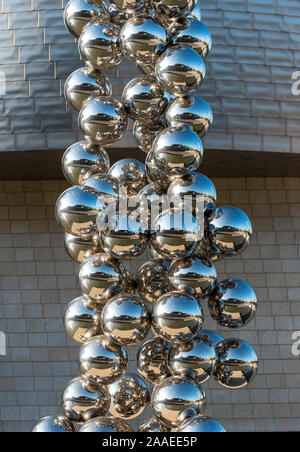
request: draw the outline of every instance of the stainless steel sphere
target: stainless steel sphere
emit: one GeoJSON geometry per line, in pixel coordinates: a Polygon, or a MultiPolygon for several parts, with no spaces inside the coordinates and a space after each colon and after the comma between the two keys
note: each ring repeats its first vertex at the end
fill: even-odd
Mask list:
{"type": "Polygon", "coordinates": [[[217,198],[216,190],[213,183],[205,175],[194,172],[180,178],[176,178],[170,185],[167,193],[170,198],[176,200],[178,205],[184,203],[184,201],[188,202],[191,198],[192,211],[197,214],[203,214],[207,217],[215,209],[217,198]]]}
{"type": "Polygon", "coordinates": [[[56,217],[57,221],[64,229],[69,234],[88,239],[91,238],[96,226],[97,216],[102,211],[102,204],[98,198],[96,191],[88,187],[80,186],[74,186],[69,188],[61,194],[56,203],[56,217]]]}
{"type": "Polygon", "coordinates": [[[257,304],[257,299],[254,291],[251,286],[247,283],[238,279],[228,279],[219,283],[211,295],[209,302],[210,313],[213,319],[221,326],[231,328],[239,328],[249,323],[255,316],[257,304]]]}
{"type": "Polygon", "coordinates": [[[152,304],[162,295],[170,290],[170,284],[168,276],[168,270],[171,263],[167,261],[162,259],[157,259],[155,260],[146,262],[141,266],[136,275],[137,286],[137,290],[144,300],[151,304],[152,304]]]}
{"type": "Polygon", "coordinates": [[[120,42],[120,35],[119,28],[114,24],[106,22],[90,22],[82,32],[78,44],[80,56],[89,65],[100,71],[107,69],[110,67],[118,65],[122,59],[122,52],[120,42]]]}
{"type": "Polygon", "coordinates": [[[121,262],[105,254],[101,254],[99,253],[89,258],[81,264],[79,272],[79,278],[80,288],[83,293],[96,302],[101,305],[103,305],[111,298],[122,292],[126,283],[127,271],[121,262]]]}
{"type": "Polygon", "coordinates": [[[98,238],[98,234],[95,233],[90,239],[86,239],[66,233],[64,235],[64,244],[65,250],[70,257],[77,263],[81,263],[93,255],[99,253],[104,252],[101,246],[98,238]]]}
{"type": "Polygon", "coordinates": [[[180,45],[172,47],[170,47],[158,58],[155,69],[156,75],[159,82],[164,90],[176,96],[182,96],[193,92],[197,90],[201,84],[205,76],[205,65],[200,55],[189,47],[180,45]]]}
{"type": "Polygon", "coordinates": [[[221,342],[224,338],[219,334],[215,331],[211,330],[201,329],[199,336],[206,338],[207,340],[213,344],[216,349],[217,344],[221,342]]]}
{"type": "Polygon", "coordinates": [[[176,432],[185,433],[217,433],[226,432],[226,430],[222,424],[218,421],[212,418],[204,416],[195,416],[195,417],[188,419],[179,426],[176,430],[176,432]]]}
{"type": "Polygon", "coordinates": [[[129,19],[124,25],[121,31],[120,36],[121,44],[124,55],[129,59],[139,64],[151,66],[153,69],[158,57],[165,51],[168,41],[168,36],[164,27],[160,24],[158,20],[153,17],[141,16],[136,16],[129,19]]]}
{"type": "Polygon", "coordinates": [[[99,418],[94,418],[85,423],[79,430],[79,432],[92,433],[122,433],[133,432],[132,427],[124,420],[116,418],[108,417],[97,417],[99,418]]]}
{"type": "Polygon", "coordinates": [[[80,36],[83,30],[88,23],[92,20],[97,20],[108,17],[108,12],[105,6],[102,2],[98,2],[98,5],[94,2],[87,0],[70,0],[65,8],[64,13],[64,22],[66,27],[71,34],[77,38],[80,36]]]}
{"type": "Polygon", "coordinates": [[[145,164],[147,177],[149,181],[149,182],[153,182],[154,184],[159,185],[166,192],[169,186],[169,185],[172,181],[176,179],[176,176],[174,176],[168,175],[162,172],[157,166],[154,160],[153,153],[151,150],[147,155],[146,157],[145,164]]]}
{"type": "Polygon", "coordinates": [[[213,374],[216,362],[216,353],[214,345],[205,337],[198,335],[189,341],[178,343],[173,343],[170,350],[168,363],[172,374],[190,378],[196,382],[201,384],[207,381],[213,374]]]}
{"type": "Polygon", "coordinates": [[[132,12],[134,13],[141,9],[145,7],[146,0],[111,0],[112,5],[113,5],[120,11],[126,12],[128,13],[132,12]]]}
{"type": "Polygon", "coordinates": [[[65,311],[64,320],[65,328],[67,333],[70,338],[77,342],[82,343],[86,342],[89,339],[102,333],[101,322],[101,310],[97,309],[91,300],[84,296],[79,296],[71,302],[68,305],[65,311]]]}
{"type": "Polygon", "coordinates": [[[212,216],[209,220],[208,229],[208,237],[211,241],[212,245],[216,247],[218,254],[226,256],[233,256],[242,253],[247,247],[251,239],[252,233],[252,228],[250,220],[244,212],[239,209],[234,207],[227,206],[217,208],[212,216]]]}
{"type": "Polygon", "coordinates": [[[104,213],[101,218],[101,222],[103,221],[100,234],[101,245],[106,253],[117,259],[131,259],[141,255],[147,247],[150,237],[149,238],[148,224],[143,224],[136,212],[124,211],[117,211],[110,214],[108,209],[107,213],[104,213]]]}
{"type": "Polygon", "coordinates": [[[193,131],[189,125],[185,124],[181,124],[177,126],[167,128],[158,134],[154,141],[152,149],[153,156],[155,163],[160,170],[164,173],[171,176],[184,176],[188,173],[197,169],[201,164],[203,157],[203,144],[197,134],[193,131]]]}
{"type": "Polygon", "coordinates": [[[155,416],[151,416],[147,418],[139,425],[138,430],[138,432],[151,433],[164,433],[169,431],[169,430],[165,425],[158,421],[158,420],[155,416]]]}
{"type": "Polygon", "coordinates": [[[201,329],[203,321],[203,311],[199,302],[193,296],[179,292],[173,291],[163,295],[154,303],[152,315],[152,326],[158,335],[170,341],[187,341],[196,335],[201,329]]]}
{"type": "Polygon", "coordinates": [[[216,346],[217,359],[214,376],[217,382],[222,386],[228,389],[238,389],[246,386],[253,381],[256,375],[258,361],[256,353],[248,343],[240,339],[225,339],[216,346]]]}
{"type": "Polygon", "coordinates": [[[126,349],[121,345],[110,341],[105,335],[99,335],[91,339],[82,345],[79,353],[80,373],[84,376],[91,382],[98,385],[103,384],[107,385],[113,383],[121,378],[127,367],[128,359],[126,349]]]}
{"type": "Polygon", "coordinates": [[[200,300],[208,297],[215,288],[217,283],[217,274],[213,263],[208,259],[198,257],[194,255],[185,258],[177,260],[171,263],[168,272],[169,282],[172,289],[189,294],[200,300]]]}
{"type": "Polygon", "coordinates": [[[168,32],[170,36],[170,43],[172,46],[179,45],[184,45],[188,46],[198,53],[204,60],[211,50],[212,42],[211,34],[205,25],[200,21],[194,18],[188,17],[181,17],[174,24],[169,27],[168,32]]]}
{"type": "Polygon", "coordinates": [[[79,112],[91,95],[102,96],[111,96],[112,92],[111,84],[108,78],[104,74],[89,67],[86,67],[75,70],[67,79],[64,90],[66,100],[79,112]]]}
{"type": "Polygon", "coordinates": [[[39,433],[46,433],[67,432],[76,432],[75,426],[73,424],[66,416],[56,415],[50,415],[42,418],[33,426],[32,432],[39,433]]]}
{"type": "Polygon", "coordinates": [[[109,411],[112,416],[128,420],[136,418],[143,413],[149,401],[149,391],[147,386],[141,377],[132,373],[125,373],[118,381],[108,386],[111,402],[109,411]]]}
{"type": "Polygon", "coordinates": [[[201,415],[204,413],[206,406],[206,397],[204,392],[200,385],[187,378],[174,376],[166,379],[156,386],[153,391],[152,398],[152,407],[154,414],[158,419],[160,421],[168,427],[178,427],[186,418],[186,416],[192,413],[195,415],[201,415]]]}
{"type": "Polygon", "coordinates": [[[92,418],[103,416],[107,413],[110,406],[110,395],[108,389],[104,386],[90,383],[86,378],[80,376],[71,380],[65,387],[62,397],[62,408],[66,416],[71,420],[79,423],[86,422],[92,418]]]}
{"type": "Polygon", "coordinates": [[[134,122],[133,134],[137,142],[139,149],[147,154],[151,151],[154,140],[159,132],[161,132],[166,126],[163,120],[156,122],[156,121],[151,124],[144,124],[138,121],[134,122]]]}
{"type": "Polygon", "coordinates": [[[137,355],[137,368],[141,375],[149,382],[155,385],[159,383],[171,375],[168,365],[168,355],[171,347],[171,343],[167,341],[160,337],[156,337],[150,339],[143,344],[140,348],[137,355]]]}
{"type": "Polygon", "coordinates": [[[151,125],[154,120],[159,119],[164,112],[168,104],[168,99],[164,92],[154,77],[148,76],[139,76],[130,81],[125,87],[123,91],[122,98],[123,104],[129,117],[140,122],[151,125]]]}
{"type": "Polygon", "coordinates": [[[151,0],[151,4],[153,8],[156,12],[158,16],[165,16],[169,18],[172,18],[184,15],[190,13],[195,7],[197,3],[197,0],[151,0]]]}
{"type": "Polygon", "coordinates": [[[136,200],[136,204],[140,210],[140,215],[144,218],[148,218],[150,223],[148,228],[151,229],[151,218],[155,218],[157,214],[159,214],[162,210],[163,199],[167,200],[167,196],[163,197],[164,193],[163,188],[156,184],[151,183],[142,188],[138,194],[135,199],[136,200]]]}
{"type": "Polygon", "coordinates": [[[202,99],[199,96],[192,94],[184,96],[178,97],[173,100],[166,109],[165,116],[168,126],[176,126],[185,123],[191,126],[194,132],[201,138],[205,136],[213,122],[213,113],[210,106],[202,99]]]}
{"type": "Polygon", "coordinates": [[[79,115],[79,128],[87,140],[99,145],[108,145],[120,139],[125,133],[127,126],[127,118],[125,110],[121,103],[114,99],[106,97],[92,97],[83,107],[79,115]]]}
{"type": "Polygon", "coordinates": [[[93,189],[97,193],[98,199],[101,203],[103,211],[107,207],[118,202],[119,196],[119,184],[117,179],[108,174],[95,174],[88,178],[83,184],[84,186],[93,189]]]}
{"type": "Polygon", "coordinates": [[[145,165],[141,162],[137,160],[128,158],[117,161],[110,169],[108,173],[112,176],[116,178],[119,182],[120,187],[127,188],[127,196],[131,197],[137,195],[142,188],[148,184],[146,173],[145,165]]]}
{"type": "Polygon", "coordinates": [[[105,149],[86,141],[81,141],[76,143],[75,143],[68,148],[64,154],[62,160],[62,167],[64,175],[71,184],[80,185],[85,182],[86,179],[95,174],[100,173],[107,173],[110,167],[110,162],[109,157],[105,149]]]}
{"type": "Polygon", "coordinates": [[[154,249],[164,258],[170,260],[183,258],[189,256],[196,250],[199,240],[200,240],[201,228],[196,219],[188,209],[185,211],[181,209],[174,209],[172,210],[164,210],[155,220],[153,226],[154,232],[150,238],[154,249]]]}
{"type": "Polygon", "coordinates": [[[135,345],[142,341],[147,335],[149,331],[151,319],[150,316],[150,312],[146,304],[137,296],[130,294],[123,294],[115,297],[108,301],[104,307],[102,312],[101,321],[102,327],[105,334],[109,339],[117,342],[123,345],[135,345]]]}

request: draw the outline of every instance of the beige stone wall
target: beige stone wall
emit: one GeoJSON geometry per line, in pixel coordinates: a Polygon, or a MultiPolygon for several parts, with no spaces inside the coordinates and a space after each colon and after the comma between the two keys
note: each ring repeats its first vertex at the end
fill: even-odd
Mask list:
{"type": "MultiPolygon", "coordinates": [[[[8,344],[7,357],[0,356],[0,431],[16,431],[29,430],[36,419],[43,415],[58,412],[62,387],[69,379],[78,374],[77,360],[78,346],[65,336],[62,320],[63,312],[67,303],[77,296],[77,266],[70,261],[63,248],[63,234],[56,224],[54,216],[54,204],[59,194],[67,185],[62,181],[9,181],[0,183],[0,331],[6,332],[8,344]]],[[[243,338],[253,345],[260,359],[259,373],[250,388],[238,391],[228,391],[212,382],[205,385],[208,398],[208,413],[219,419],[231,430],[300,430],[300,360],[291,353],[291,335],[294,330],[300,330],[300,179],[285,178],[267,179],[259,178],[241,179],[215,179],[220,205],[232,204],[245,210],[250,217],[255,231],[251,245],[241,258],[227,259],[217,265],[219,279],[234,276],[245,280],[255,288],[259,301],[257,317],[251,324],[241,331],[225,332],[226,336],[237,336],[243,338]]],[[[134,369],[135,350],[130,350],[130,370],[134,369]]],[[[213,323],[207,314],[205,328],[214,328],[213,323]]],[[[130,267],[134,271],[142,261],[135,261],[130,267]]]]}

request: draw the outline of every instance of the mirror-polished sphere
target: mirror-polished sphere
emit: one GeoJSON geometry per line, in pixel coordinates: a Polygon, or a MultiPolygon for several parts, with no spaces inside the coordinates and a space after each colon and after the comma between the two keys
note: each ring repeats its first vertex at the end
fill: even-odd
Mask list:
{"type": "Polygon", "coordinates": [[[89,65],[100,71],[102,71],[110,67],[118,65],[122,59],[122,52],[120,42],[120,33],[118,27],[112,23],[104,22],[90,22],[83,31],[79,39],[78,47],[80,55],[85,62],[89,65]]]}
{"type": "Polygon", "coordinates": [[[101,322],[101,310],[95,308],[91,300],[84,296],[80,296],[70,302],[65,311],[64,322],[66,331],[69,337],[79,343],[83,343],[93,337],[102,333],[101,322]]]}
{"type": "Polygon", "coordinates": [[[122,292],[125,285],[127,272],[122,263],[106,254],[96,254],[81,264],[79,275],[80,288],[83,293],[93,300],[102,305],[106,303],[111,298],[122,292]]]}
{"type": "Polygon", "coordinates": [[[159,119],[164,112],[168,104],[168,99],[164,92],[154,77],[148,76],[139,76],[130,81],[125,87],[123,91],[122,98],[123,104],[129,117],[142,123],[151,124],[155,119],[159,119]]]}
{"type": "Polygon", "coordinates": [[[167,108],[165,115],[166,121],[169,126],[176,126],[183,123],[189,124],[195,133],[201,138],[205,136],[213,122],[213,114],[210,106],[197,95],[192,94],[185,96],[179,97],[173,100],[167,108]]]}
{"type": "Polygon", "coordinates": [[[206,338],[207,340],[213,344],[216,349],[217,344],[223,340],[224,338],[219,334],[215,331],[211,330],[201,329],[200,333],[199,331],[199,336],[206,338]]]}
{"type": "Polygon", "coordinates": [[[87,140],[99,145],[108,145],[120,139],[125,133],[127,126],[127,118],[125,110],[121,103],[114,99],[106,97],[92,97],[83,107],[79,115],[79,126],[82,133],[83,133],[87,140]]]}
{"type": "Polygon", "coordinates": [[[102,73],[92,68],[86,67],[75,70],[70,76],[69,76],[65,84],[65,88],[64,88],[66,100],[79,112],[91,95],[102,96],[110,96],[112,92],[111,84],[108,78],[102,73]]]}
{"type": "Polygon", "coordinates": [[[151,151],[154,140],[159,132],[160,132],[166,127],[164,121],[160,121],[149,124],[144,124],[138,121],[135,121],[133,129],[133,134],[137,142],[139,149],[147,154],[151,151]]]}
{"type": "Polygon", "coordinates": [[[80,185],[85,182],[86,179],[97,173],[107,173],[110,167],[110,162],[109,157],[105,149],[86,141],[82,141],[75,143],[68,148],[64,154],[62,160],[62,167],[64,175],[71,184],[80,185]]]}
{"type": "Polygon", "coordinates": [[[135,345],[144,339],[148,333],[150,328],[150,312],[146,304],[137,296],[130,294],[122,294],[113,298],[104,306],[101,318],[103,331],[109,339],[116,341],[123,345],[135,345]]]}
{"type": "Polygon", "coordinates": [[[138,430],[138,432],[153,433],[164,433],[169,431],[169,430],[165,425],[158,421],[158,420],[155,416],[151,416],[147,418],[139,425],[138,430]]]}
{"type": "Polygon", "coordinates": [[[82,345],[79,353],[80,373],[84,376],[91,382],[95,384],[111,384],[121,378],[127,367],[128,359],[126,349],[121,345],[110,341],[105,335],[99,335],[91,339],[82,345]]]}
{"type": "Polygon", "coordinates": [[[99,416],[104,416],[108,411],[110,404],[110,395],[108,389],[104,386],[90,383],[86,378],[81,376],[73,379],[66,385],[62,397],[62,408],[66,416],[73,421],[78,423],[85,422],[92,418],[99,416]]]}
{"type": "Polygon", "coordinates": [[[149,241],[149,236],[148,225],[144,226],[136,212],[124,211],[118,211],[115,213],[110,214],[109,209],[101,217],[101,223],[103,220],[103,225],[107,225],[108,227],[103,226],[100,235],[101,245],[106,253],[117,259],[131,259],[141,255],[145,250],[149,241]]]}
{"type": "Polygon", "coordinates": [[[203,321],[203,311],[199,302],[193,296],[179,292],[173,291],[163,295],[154,303],[152,317],[152,326],[158,335],[170,341],[187,341],[197,334],[201,329],[203,321]]]}
{"type": "Polygon", "coordinates": [[[41,418],[34,426],[31,432],[40,433],[64,432],[76,432],[75,426],[73,424],[66,416],[56,415],[51,415],[41,418]]]}
{"type": "Polygon", "coordinates": [[[249,323],[255,316],[257,304],[257,299],[254,291],[250,285],[243,281],[236,279],[228,279],[219,283],[211,295],[209,302],[210,313],[213,319],[221,326],[231,328],[239,328],[249,323]]]}
{"type": "Polygon", "coordinates": [[[217,208],[212,216],[209,220],[208,231],[208,237],[217,250],[219,254],[227,256],[233,256],[242,253],[247,247],[251,239],[252,232],[252,228],[250,220],[244,212],[237,208],[229,206],[217,208]]]}
{"type": "Polygon", "coordinates": [[[135,418],[142,414],[147,406],[149,399],[149,390],[142,378],[132,373],[125,373],[119,380],[108,387],[111,398],[111,402],[109,410],[110,414],[113,416],[128,420],[135,418]]]}
{"type": "Polygon", "coordinates": [[[113,5],[119,10],[125,12],[135,12],[140,9],[145,7],[145,0],[110,0],[113,5]]]}
{"type": "Polygon", "coordinates": [[[97,417],[99,418],[94,418],[85,423],[79,430],[79,432],[94,433],[122,433],[133,432],[132,427],[125,420],[111,417],[97,417]]]}
{"type": "Polygon", "coordinates": [[[168,275],[168,269],[170,265],[170,262],[160,259],[152,261],[148,261],[143,264],[138,271],[136,276],[137,286],[137,290],[144,300],[151,304],[152,304],[162,295],[170,290],[170,285],[168,275]]]}
{"type": "Polygon", "coordinates": [[[163,26],[160,25],[159,21],[152,17],[142,16],[137,16],[129,19],[123,26],[120,36],[122,49],[125,56],[129,59],[140,64],[149,65],[153,68],[158,58],[164,51],[168,42],[168,36],[166,31],[163,26]]]}
{"type": "Polygon", "coordinates": [[[141,162],[137,160],[128,158],[117,161],[109,170],[109,174],[118,180],[120,187],[127,188],[127,194],[129,197],[136,196],[142,188],[148,184],[146,173],[145,165],[141,162]]]}
{"type": "Polygon", "coordinates": [[[209,340],[204,337],[198,335],[189,341],[178,343],[173,343],[169,354],[169,367],[173,375],[176,375],[190,378],[201,384],[207,381],[213,374],[216,361],[216,353],[214,345],[209,340]]]}
{"type": "Polygon", "coordinates": [[[97,5],[96,6],[96,2],[89,1],[83,0],[70,0],[65,8],[64,13],[64,22],[66,27],[71,34],[77,38],[80,36],[85,26],[92,20],[98,20],[102,18],[108,17],[108,13],[105,6],[102,2],[97,5]]]}
{"type": "Polygon", "coordinates": [[[196,91],[202,82],[205,76],[205,65],[200,55],[189,47],[180,45],[168,48],[158,59],[155,68],[156,75],[159,82],[164,90],[176,96],[182,96],[196,91]]]}
{"type": "Polygon", "coordinates": [[[195,417],[188,419],[179,426],[176,432],[185,433],[217,433],[226,432],[226,430],[222,424],[218,421],[212,418],[204,416],[195,416],[195,417]]]}
{"type": "Polygon", "coordinates": [[[145,164],[147,176],[149,182],[153,182],[154,184],[158,185],[165,191],[168,189],[169,185],[172,181],[176,179],[176,176],[174,176],[168,175],[162,172],[157,166],[154,160],[153,153],[151,150],[147,155],[146,157],[145,164]]]}
{"type": "Polygon", "coordinates": [[[200,385],[187,378],[174,376],[166,379],[156,386],[153,391],[152,398],[152,407],[154,414],[161,422],[169,427],[177,427],[185,420],[185,416],[188,411],[189,415],[192,411],[196,415],[200,415],[204,413],[206,406],[206,397],[204,392],[200,385]]]}
{"type": "Polygon", "coordinates": [[[200,300],[210,295],[212,291],[216,286],[217,282],[217,274],[213,263],[208,259],[198,257],[194,255],[172,262],[168,272],[169,281],[172,289],[189,294],[200,300]]]}
{"type": "Polygon", "coordinates": [[[103,252],[102,248],[101,248],[97,234],[94,234],[92,238],[86,240],[80,237],[65,233],[64,236],[64,246],[67,253],[72,259],[78,263],[81,263],[93,255],[97,253],[103,252]]]}
{"type": "Polygon", "coordinates": [[[181,16],[190,12],[196,7],[197,0],[151,0],[151,4],[153,8],[156,12],[158,16],[162,15],[171,18],[181,16]]]}
{"type": "Polygon", "coordinates": [[[205,175],[194,172],[180,178],[176,178],[170,185],[168,189],[168,196],[172,199],[178,199],[177,203],[180,204],[191,199],[192,209],[194,213],[204,214],[206,216],[212,213],[216,205],[217,195],[214,184],[205,175]]]}
{"type": "MultiPolygon", "coordinates": [[[[142,188],[138,194],[135,199],[136,200],[136,204],[139,208],[141,213],[140,214],[145,220],[148,216],[150,223],[151,221],[151,217],[156,217],[156,215],[162,211],[162,200],[167,197],[163,198],[164,192],[163,188],[156,184],[151,183],[142,188]]],[[[149,223],[149,230],[151,226],[149,223]]]]}
{"type": "Polygon", "coordinates": [[[119,195],[119,184],[117,179],[108,174],[96,174],[88,178],[83,184],[85,187],[89,187],[94,190],[97,194],[98,198],[102,205],[103,211],[107,206],[111,206],[111,204],[117,203],[119,195]]]}
{"type": "Polygon", "coordinates": [[[258,359],[256,354],[252,347],[246,342],[240,339],[225,339],[216,346],[217,360],[215,370],[215,379],[220,385],[228,389],[236,389],[244,387],[251,383],[256,376],[258,359]]]}
{"type": "Polygon", "coordinates": [[[137,366],[138,370],[143,377],[152,384],[156,385],[171,375],[170,371],[168,367],[168,356],[170,349],[171,344],[167,341],[160,337],[156,337],[150,339],[143,344],[140,348],[137,355],[137,366]]]}
{"type": "Polygon", "coordinates": [[[193,253],[196,249],[200,238],[201,228],[196,219],[189,210],[174,209],[170,211],[166,210],[157,216],[154,222],[153,228],[155,232],[151,236],[151,242],[154,248],[160,255],[169,260],[178,259],[186,257],[193,253]]]}
{"type": "Polygon", "coordinates": [[[200,21],[196,19],[189,17],[182,17],[177,20],[174,25],[171,25],[168,30],[170,37],[170,43],[172,46],[179,45],[185,45],[190,47],[200,55],[204,60],[211,50],[212,42],[211,34],[205,25],[200,21]]]}
{"type": "Polygon", "coordinates": [[[69,188],[61,194],[56,203],[56,217],[57,221],[64,229],[67,233],[89,239],[92,235],[96,226],[97,216],[101,211],[102,207],[101,203],[98,198],[96,191],[88,187],[80,186],[74,186],[69,188]]]}
{"type": "Polygon", "coordinates": [[[182,124],[177,126],[167,128],[158,134],[154,141],[152,149],[154,161],[158,168],[164,173],[173,176],[183,176],[192,171],[196,170],[201,164],[203,157],[203,144],[197,134],[193,131],[189,125],[185,124],[182,124]]]}

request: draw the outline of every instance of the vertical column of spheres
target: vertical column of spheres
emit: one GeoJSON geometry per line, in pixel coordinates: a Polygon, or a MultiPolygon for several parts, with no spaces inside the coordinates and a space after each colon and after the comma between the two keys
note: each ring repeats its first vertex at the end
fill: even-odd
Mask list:
{"type": "Polygon", "coordinates": [[[74,144],[65,152],[62,162],[64,174],[72,186],[58,198],[55,215],[65,232],[65,248],[70,257],[80,264],[79,276],[81,295],[68,305],[65,314],[66,333],[81,345],[79,356],[80,374],[68,383],[63,393],[62,403],[63,415],[49,416],[39,420],[32,431],[133,432],[129,421],[141,415],[149,402],[154,413],[137,428],[141,432],[224,432],[225,428],[218,421],[205,416],[206,396],[202,385],[211,378],[227,389],[242,388],[254,379],[257,368],[257,357],[251,346],[240,339],[224,339],[216,332],[203,329],[204,321],[202,303],[207,302],[212,317],[221,327],[238,328],[250,322],[255,315],[256,299],[253,289],[245,282],[235,279],[218,282],[214,261],[239,254],[248,247],[252,232],[250,220],[243,212],[233,207],[218,207],[215,186],[206,176],[198,172],[204,153],[202,141],[213,121],[213,114],[208,104],[197,95],[205,74],[205,60],[211,49],[211,35],[201,20],[201,12],[195,0],[113,0],[109,3],[101,0],[71,0],[65,8],[65,23],[68,30],[78,41],[79,53],[86,65],[70,75],[65,86],[65,98],[79,114],[79,127],[85,139],[74,144]],[[126,130],[129,118],[134,121],[133,133],[145,164],[138,160],[125,158],[110,166],[107,147],[121,138],[126,130]],[[134,62],[141,73],[124,87],[121,102],[112,97],[111,84],[104,72],[109,68],[118,65],[124,57],[134,62]],[[135,276],[131,275],[122,261],[141,255],[149,245],[153,260],[144,263],[135,276]],[[127,372],[127,347],[139,344],[136,369],[140,375],[127,372]],[[146,339],[150,331],[153,337],[146,339]]]}

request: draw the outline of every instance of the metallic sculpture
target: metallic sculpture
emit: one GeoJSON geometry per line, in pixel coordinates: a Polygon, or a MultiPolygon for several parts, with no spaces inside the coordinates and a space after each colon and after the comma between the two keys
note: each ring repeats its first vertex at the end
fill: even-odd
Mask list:
{"type": "Polygon", "coordinates": [[[62,409],[67,417],[74,422],[82,423],[96,417],[105,415],[108,411],[110,404],[110,395],[106,386],[93,384],[83,377],[81,376],[73,379],[65,387],[62,398],[62,409]]]}
{"type": "Polygon", "coordinates": [[[141,415],[147,406],[150,397],[148,388],[146,384],[140,376],[130,373],[125,373],[119,380],[108,387],[111,400],[109,411],[112,416],[128,420],[135,418],[141,415]]]}
{"type": "Polygon", "coordinates": [[[170,428],[179,427],[181,423],[193,413],[193,415],[201,415],[204,413],[206,406],[206,398],[205,393],[200,384],[197,384],[188,378],[174,376],[165,379],[154,388],[152,399],[152,408],[154,413],[158,420],[170,428]]]}
{"type": "Polygon", "coordinates": [[[82,294],[68,304],[65,313],[65,327],[69,337],[80,344],[79,363],[80,375],[68,383],[62,397],[63,415],[45,416],[33,427],[33,432],[134,432],[128,421],[141,415],[150,402],[153,413],[138,426],[139,432],[225,432],[225,428],[216,420],[205,416],[206,398],[202,385],[211,378],[227,389],[241,388],[251,383],[257,372],[257,356],[251,346],[241,339],[224,339],[218,332],[202,329],[204,319],[201,303],[207,303],[212,317],[220,326],[233,329],[243,327],[254,318],[257,301],[253,289],[245,282],[235,279],[217,282],[216,261],[240,254],[245,250],[251,240],[252,230],[250,219],[240,210],[231,206],[217,207],[217,195],[213,182],[198,172],[204,153],[202,141],[213,122],[213,114],[209,105],[196,94],[205,76],[205,61],[211,49],[211,35],[201,20],[201,13],[196,0],[70,0],[65,9],[64,17],[66,28],[78,40],[80,56],[86,65],[71,74],[65,85],[65,99],[79,114],[79,127],[85,139],[68,147],[61,161],[66,179],[73,185],[58,198],[55,216],[65,232],[65,248],[70,257],[79,264],[79,284],[82,294]],[[119,64],[124,57],[134,62],[143,75],[138,75],[125,86],[121,101],[116,100],[105,71],[119,64]],[[134,120],[133,133],[145,162],[126,157],[110,166],[109,145],[121,139],[126,131],[129,122],[134,120]],[[122,261],[141,256],[148,246],[152,257],[132,276],[122,261]],[[127,371],[128,363],[127,347],[138,344],[137,367],[140,376],[127,371]],[[144,340],[150,331],[153,337],[144,340]]]}

